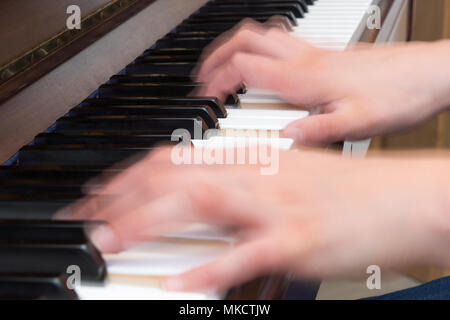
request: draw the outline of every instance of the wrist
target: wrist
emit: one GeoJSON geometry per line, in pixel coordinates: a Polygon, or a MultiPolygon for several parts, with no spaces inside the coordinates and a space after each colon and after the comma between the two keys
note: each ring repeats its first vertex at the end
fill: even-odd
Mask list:
{"type": "Polygon", "coordinates": [[[430,208],[436,208],[438,214],[434,215],[430,215],[435,219],[428,219],[431,223],[430,234],[430,238],[434,240],[430,248],[430,253],[435,256],[429,257],[436,263],[442,266],[450,266],[450,160],[440,160],[438,165],[435,165],[433,170],[435,173],[436,187],[435,191],[437,195],[435,199],[437,206],[431,204],[430,208]]]}
{"type": "Polygon", "coordinates": [[[429,55],[430,59],[430,68],[433,68],[434,72],[430,72],[431,77],[427,80],[431,83],[424,83],[424,86],[430,86],[432,89],[432,102],[436,112],[444,111],[450,107],[450,40],[443,40],[430,44],[430,51],[429,55]]]}

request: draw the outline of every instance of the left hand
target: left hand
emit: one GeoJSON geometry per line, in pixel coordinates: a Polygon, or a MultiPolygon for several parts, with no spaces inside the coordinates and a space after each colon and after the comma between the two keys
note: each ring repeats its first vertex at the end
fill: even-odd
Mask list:
{"type": "Polygon", "coordinates": [[[293,272],[303,277],[326,278],[341,275],[354,275],[364,273],[368,265],[376,264],[384,268],[397,268],[427,263],[450,264],[449,237],[450,223],[447,195],[448,181],[448,160],[425,158],[355,160],[328,153],[296,152],[280,152],[279,173],[269,176],[260,175],[259,167],[254,165],[176,165],[171,162],[171,149],[153,153],[97,190],[92,190],[90,196],[64,211],[72,219],[106,220],[109,226],[96,230],[92,235],[94,243],[104,252],[122,251],[137,242],[150,240],[196,221],[235,227],[239,232],[239,244],[218,260],[167,280],[164,287],[175,290],[223,289],[271,272],[293,272]],[[113,195],[112,201],[104,204],[100,197],[113,195]]]}

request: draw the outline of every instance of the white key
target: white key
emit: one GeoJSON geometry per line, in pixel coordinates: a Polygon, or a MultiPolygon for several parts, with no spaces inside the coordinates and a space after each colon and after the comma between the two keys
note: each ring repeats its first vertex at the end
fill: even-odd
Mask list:
{"type": "MultiPolygon", "coordinates": [[[[355,31],[358,27],[372,2],[371,0],[343,0],[339,1],[333,0],[321,0],[316,2],[313,6],[309,6],[309,11],[303,19],[297,19],[298,25],[293,29],[292,36],[304,39],[321,48],[336,50],[345,50],[352,38],[355,31]]],[[[286,103],[273,92],[250,89],[245,95],[241,95],[240,98],[242,104],[268,104],[272,105],[277,103],[281,105],[286,103]]],[[[227,121],[227,125],[233,125],[233,118],[227,121]]],[[[236,126],[241,125],[237,121],[236,126]]],[[[256,125],[258,120],[254,120],[256,125]]]]}
{"type": "Polygon", "coordinates": [[[81,299],[89,300],[104,299],[218,299],[224,294],[218,292],[188,292],[184,293],[164,291],[160,286],[161,281],[165,276],[175,275],[215,260],[227,251],[233,245],[224,241],[172,241],[168,240],[145,243],[127,251],[117,254],[107,254],[103,256],[107,264],[108,280],[104,286],[84,285],[75,289],[81,299]]]}

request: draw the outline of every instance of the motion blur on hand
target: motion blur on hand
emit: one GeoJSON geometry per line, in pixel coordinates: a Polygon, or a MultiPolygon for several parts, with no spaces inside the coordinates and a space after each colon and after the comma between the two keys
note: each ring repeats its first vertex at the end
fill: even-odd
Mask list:
{"type": "Polygon", "coordinates": [[[102,188],[92,190],[87,198],[67,209],[64,218],[107,221],[108,225],[97,229],[92,235],[94,243],[104,252],[117,252],[128,248],[142,241],[151,241],[164,234],[174,232],[194,222],[199,222],[236,228],[237,245],[217,261],[169,279],[164,283],[167,289],[182,290],[224,289],[268,272],[293,272],[303,277],[323,278],[364,273],[368,265],[375,264],[387,268],[397,268],[429,262],[440,264],[450,261],[450,255],[434,256],[430,246],[437,252],[439,247],[445,248],[450,243],[437,236],[450,229],[450,220],[446,222],[443,203],[436,200],[445,195],[445,185],[449,179],[439,171],[447,166],[446,161],[438,159],[425,159],[421,160],[395,159],[351,160],[334,154],[310,152],[281,152],[280,157],[280,172],[271,176],[260,175],[258,165],[176,165],[171,162],[171,149],[151,153],[147,158],[111,180],[102,188]],[[104,197],[111,199],[105,203],[104,197]]]}
{"type": "MultiPolygon", "coordinates": [[[[139,242],[151,240],[195,222],[235,227],[238,244],[219,260],[167,280],[166,288],[174,290],[223,289],[268,272],[293,272],[301,276],[323,278],[360,273],[373,264],[388,268],[399,268],[430,263],[441,265],[450,264],[450,219],[448,215],[448,154],[438,157],[383,157],[364,160],[347,159],[335,154],[304,150],[300,152],[280,152],[279,173],[271,176],[261,176],[257,165],[175,165],[171,160],[169,148],[153,153],[127,170],[103,183],[103,187],[90,190],[88,196],[65,211],[63,218],[101,220],[109,223],[92,234],[94,241],[103,252],[119,252],[139,242]],[[102,198],[110,196],[111,201],[103,202],[102,198]]],[[[314,146],[347,139],[355,140],[395,131],[411,126],[442,110],[450,101],[448,62],[443,68],[443,61],[448,61],[449,43],[395,45],[387,48],[365,49],[337,52],[319,49],[291,36],[282,29],[247,21],[218,39],[207,49],[195,74],[205,86],[199,94],[223,98],[242,84],[275,91],[292,104],[311,108],[321,113],[293,122],[283,133],[304,145],[314,146]]]]}
{"type": "Polygon", "coordinates": [[[449,50],[441,50],[442,46],[449,48],[448,43],[442,45],[417,43],[392,45],[388,47],[372,49],[367,46],[358,46],[351,50],[343,52],[320,49],[290,35],[281,29],[247,20],[237,27],[221,36],[205,49],[201,64],[195,72],[198,81],[206,84],[199,94],[224,98],[244,83],[252,87],[276,91],[284,99],[294,105],[310,108],[315,115],[297,121],[288,126],[284,132],[285,136],[293,138],[301,145],[317,146],[337,141],[362,139],[402,130],[420,122],[446,107],[449,97],[447,80],[444,72],[439,75],[429,70],[442,71],[442,60],[446,59],[449,50]]]}

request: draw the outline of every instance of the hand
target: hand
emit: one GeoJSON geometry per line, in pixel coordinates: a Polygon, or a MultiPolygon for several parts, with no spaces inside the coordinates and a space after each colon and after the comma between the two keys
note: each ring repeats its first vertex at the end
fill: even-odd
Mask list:
{"type": "Polygon", "coordinates": [[[423,121],[450,104],[450,62],[448,58],[450,51],[450,42],[427,44],[414,43],[373,49],[361,48],[343,52],[338,52],[320,49],[312,46],[306,42],[293,37],[278,28],[268,28],[255,22],[246,22],[219,38],[206,49],[201,64],[196,72],[199,81],[207,84],[200,94],[223,98],[243,83],[253,87],[277,91],[281,97],[292,104],[309,108],[315,115],[297,121],[289,125],[284,132],[285,136],[293,138],[301,145],[320,145],[337,141],[362,139],[402,130],[423,121]]]}
{"type": "Polygon", "coordinates": [[[204,222],[224,226],[232,226],[238,229],[239,244],[217,261],[166,280],[165,288],[175,290],[223,289],[272,271],[293,272],[303,277],[327,278],[342,275],[360,275],[369,265],[376,264],[383,268],[397,268],[427,263],[450,264],[450,217],[448,209],[448,160],[432,159],[394,159],[350,160],[334,154],[302,152],[281,152],[280,157],[280,172],[271,176],[260,175],[258,166],[247,165],[234,166],[220,165],[174,165],[170,160],[170,149],[152,154],[99,189],[92,191],[90,196],[65,211],[72,219],[106,220],[109,225],[95,231],[92,236],[95,243],[103,252],[118,252],[140,241],[147,241],[193,222],[204,222]],[[101,196],[112,196],[112,201],[105,203],[101,201],[101,196]]]}

